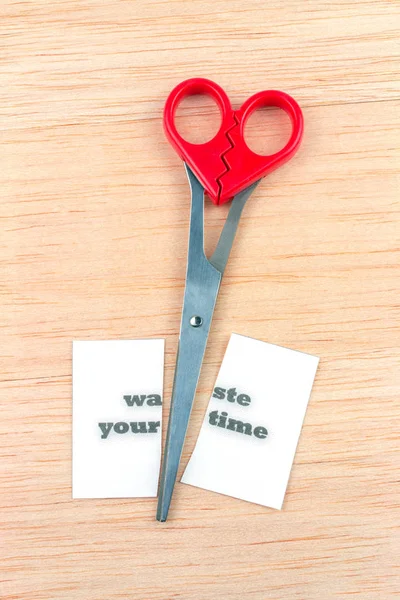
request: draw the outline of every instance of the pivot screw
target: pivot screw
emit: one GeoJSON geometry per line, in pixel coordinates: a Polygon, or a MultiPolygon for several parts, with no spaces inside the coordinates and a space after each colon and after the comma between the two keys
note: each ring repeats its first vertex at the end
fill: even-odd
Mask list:
{"type": "Polygon", "coordinates": [[[202,325],[203,321],[203,319],[199,316],[192,316],[190,319],[190,325],[195,328],[199,327],[202,325]]]}

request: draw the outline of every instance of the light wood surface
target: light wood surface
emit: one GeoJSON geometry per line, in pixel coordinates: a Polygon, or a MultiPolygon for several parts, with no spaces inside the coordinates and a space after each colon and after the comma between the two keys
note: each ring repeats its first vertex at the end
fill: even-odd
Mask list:
{"type": "MultiPolygon", "coordinates": [[[[400,4],[394,1],[304,1],[218,0],[209,1],[35,0],[22,2],[2,0],[1,8],[0,104],[1,126],[1,449],[1,597],[5,600],[244,600],[324,600],[352,598],[386,600],[397,597],[400,587],[395,571],[399,553],[398,517],[399,309],[399,44],[400,4]],[[165,422],[168,414],[184,282],[190,197],[182,165],[163,136],[161,118],[164,99],[175,84],[190,76],[206,76],[222,84],[236,107],[258,89],[281,88],[296,97],[305,112],[305,141],[298,156],[262,182],[246,208],[219,297],[184,454],[182,469],[192,450],[229,336],[233,331],[322,357],[282,512],[178,484],[168,523],[154,522],[156,499],[71,501],[71,340],[166,337],[165,422]]],[[[208,249],[213,247],[227,211],[207,205],[208,249]]],[[[207,104],[193,104],[195,134],[202,131],[201,117],[212,117],[207,104]]],[[[276,143],[279,129],[275,127],[269,143],[276,143]]]]}

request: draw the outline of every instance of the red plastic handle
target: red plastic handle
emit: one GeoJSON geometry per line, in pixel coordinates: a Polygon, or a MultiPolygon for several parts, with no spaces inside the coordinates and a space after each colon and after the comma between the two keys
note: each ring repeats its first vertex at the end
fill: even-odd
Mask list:
{"type": "Polygon", "coordinates": [[[303,118],[301,110],[295,100],[285,93],[277,91],[266,91],[256,94],[247,100],[239,110],[233,112],[229,99],[221,87],[208,79],[194,78],[185,81],[176,86],[167,99],[164,111],[164,126],[167,137],[179,155],[191,168],[203,185],[207,193],[215,204],[222,204],[247,187],[291,158],[299,146],[303,131],[303,118]],[[265,106],[276,106],[286,111],[292,122],[292,133],[285,147],[276,153],[268,156],[262,156],[252,151],[244,141],[244,129],[246,121],[255,110],[265,106]],[[219,130],[213,138],[204,144],[193,144],[183,139],[176,128],[174,119],[177,107],[184,98],[196,94],[210,95],[216,102],[221,112],[222,122],[219,130]]]}
{"type": "Polygon", "coordinates": [[[239,125],[229,133],[235,149],[225,156],[230,168],[221,180],[221,193],[220,202],[222,203],[253,183],[274,170],[289,160],[295,153],[299,147],[302,138],[304,125],[302,112],[296,101],[286,93],[274,90],[260,92],[249,98],[235,114],[239,125]],[[290,138],[284,147],[272,155],[261,155],[251,150],[246,143],[244,137],[245,124],[253,112],[262,107],[276,107],[285,111],[290,118],[292,126],[290,138]]]}
{"type": "Polygon", "coordinates": [[[221,159],[221,154],[227,151],[231,146],[225,132],[235,125],[232,108],[228,97],[222,88],[212,81],[201,78],[194,78],[182,82],[175,87],[167,98],[164,110],[164,128],[168,139],[178,154],[191,168],[203,185],[210,198],[216,203],[220,193],[219,179],[226,170],[226,166],[221,159]],[[175,114],[180,101],[189,96],[199,94],[208,95],[215,100],[220,110],[222,121],[220,128],[214,138],[202,144],[194,144],[187,141],[179,134],[175,125],[175,114]]]}

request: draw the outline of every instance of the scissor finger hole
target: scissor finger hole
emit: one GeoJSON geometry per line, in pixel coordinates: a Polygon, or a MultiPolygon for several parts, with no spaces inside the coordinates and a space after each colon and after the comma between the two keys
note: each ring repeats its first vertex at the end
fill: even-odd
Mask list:
{"type": "Polygon", "coordinates": [[[188,142],[195,144],[202,144],[207,142],[213,138],[218,132],[221,126],[222,122],[221,112],[215,100],[210,96],[206,94],[198,94],[185,97],[178,105],[175,115],[175,125],[178,132],[182,138],[188,142]]]}
{"type": "Polygon", "coordinates": [[[244,138],[246,143],[251,150],[257,154],[266,156],[274,154],[281,150],[287,143],[290,138],[293,128],[290,117],[283,109],[273,106],[258,107],[248,118],[244,127],[244,138]]]}

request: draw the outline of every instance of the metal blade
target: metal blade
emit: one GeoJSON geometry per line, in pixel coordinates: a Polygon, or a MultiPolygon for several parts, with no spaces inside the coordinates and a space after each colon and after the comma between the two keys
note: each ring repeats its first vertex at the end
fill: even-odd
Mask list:
{"type": "Polygon", "coordinates": [[[215,304],[219,289],[222,275],[207,259],[204,253],[204,189],[186,165],[187,172],[192,194],[192,204],[190,221],[188,263],[178,352],[172,396],[170,413],[158,499],[157,520],[166,521],[189,420],[205,350],[215,304]]]}
{"type": "Polygon", "coordinates": [[[215,250],[209,262],[223,274],[228,260],[239,222],[243,209],[248,199],[261,180],[258,180],[238,194],[233,198],[228,215],[215,250]]]}
{"type": "Polygon", "coordinates": [[[169,421],[158,497],[157,520],[166,521],[193,403],[195,395],[218,291],[234,239],[241,214],[247,200],[259,182],[254,183],[234,198],[225,224],[215,251],[209,262],[204,254],[204,189],[189,167],[185,165],[191,189],[192,202],[189,235],[188,261],[182,318],[169,421]]]}

